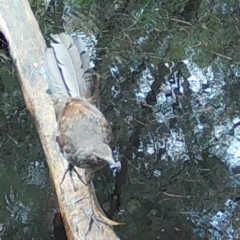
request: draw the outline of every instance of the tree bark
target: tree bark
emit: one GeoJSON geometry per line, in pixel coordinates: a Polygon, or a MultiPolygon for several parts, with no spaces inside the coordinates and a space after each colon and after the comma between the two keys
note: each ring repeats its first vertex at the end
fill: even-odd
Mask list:
{"type": "MultiPolygon", "coordinates": [[[[68,166],[67,162],[59,152],[55,139],[57,126],[52,102],[46,93],[48,87],[43,72],[44,57],[46,46],[38,24],[32,12],[27,0],[0,0],[0,30],[4,35],[8,42],[11,55],[17,69],[20,83],[27,108],[31,113],[35,121],[37,130],[45,153],[51,176],[53,180],[60,208],[67,234],[69,240],[77,239],[92,240],[114,240],[118,239],[111,227],[101,222],[93,221],[91,219],[92,207],[88,187],[82,184],[73,172],[73,179],[78,190],[75,193],[68,174],[67,175],[64,182],[60,185],[64,173],[68,166]]],[[[93,200],[94,209],[99,209],[99,205],[95,197],[95,192],[93,192],[93,200]]],[[[78,169],[79,174],[83,176],[85,171],[78,169]]],[[[98,214],[100,218],[102,213],[98,214]]]]}

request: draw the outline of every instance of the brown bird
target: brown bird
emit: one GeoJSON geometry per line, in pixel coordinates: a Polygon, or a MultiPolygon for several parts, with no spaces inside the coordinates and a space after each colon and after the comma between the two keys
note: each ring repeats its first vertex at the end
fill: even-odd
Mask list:
{"type": "Polygon", "coordinates": [[[72,175],[72,170],[76,172],[81,180],[80,176],[74,168],[75,167],[86,169],[85,171],[87,184],[92,180],[95,172],[108,164],[115,169],[120,170],[121,166],[120,162],[116,162],[113,157],[112,149],[113,141],[113,135],[111,127],[106,119],[99,109],[88,100],[93,96],[93,90],[92,71],[89,67],[89,54],[84,49],[84,44],[80,37],[75,38],[63,33],[56,35],[52,35],[51,47],[46,50],[46,73],[50,90],[49,92],[53,100],[58,124],[58,135],[56,138],[61,151],[66,159],[69,161],[69,167],[63,177],[63,181],[68,170],[72,175]]]}

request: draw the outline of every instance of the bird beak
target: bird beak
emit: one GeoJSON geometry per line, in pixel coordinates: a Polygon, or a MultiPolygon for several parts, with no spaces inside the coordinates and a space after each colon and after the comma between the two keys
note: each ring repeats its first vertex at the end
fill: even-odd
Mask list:
{"type": "Polygon", "coordinates": [[[117,169],[121,168],[121,164],[120,161],[117,161],[117,163],[113,157],[112,157],[108,159],[107,160],[108,164],[109,163],[111,170],[112,168],[116,169],[117,167],[117,169]]]}

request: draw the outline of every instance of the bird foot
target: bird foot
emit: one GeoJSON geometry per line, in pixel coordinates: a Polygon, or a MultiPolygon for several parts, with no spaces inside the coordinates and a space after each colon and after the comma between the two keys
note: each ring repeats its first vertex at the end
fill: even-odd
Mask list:
{"type": "Polygon", "coordinates": [[[69,171],[70,175],[70,178],[75,192],[76,190],[77,192],[77,189],[73,180],[72,175],[72,171],[74,171],[77,175],[78,177],[85,186],[89,185],[88,184],[84,182],[82,178],[78,172],[76,170],[72,164],[69,164],[69,165],[63,176],[62,180],[60,184],[60,185],[64,182],[66,175],[69,171]]]}

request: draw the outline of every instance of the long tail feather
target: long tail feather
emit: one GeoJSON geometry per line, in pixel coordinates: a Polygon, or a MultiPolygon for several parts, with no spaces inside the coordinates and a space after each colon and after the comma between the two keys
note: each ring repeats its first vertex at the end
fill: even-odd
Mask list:
{"type": "Polygon", "coordinates": [[[55,94],[68,96],[68,95],[63,79],[58,67],[55,56],[53,50],[54,49],[48,48],[46,51],[46,65],[45,65],[48,82],[51,93],[55,93],[55,94]]]}
{"type": "MultiPolygon", "coordinates": [[[[84,89],[85,96],[87,96],[87,98],[96,98],[95,93],[94,85],[93,76],[93,70],[94,69],[90,68],[90,57],[89,52],[86,52],[84,43],[82,39],[77,37],[78,38],[74,37],[73,40],[78,49],[79,53],[80,53],[80,57],[82,61],[82,67],[84,71],[84,72],[85,83],[86,89],[84,89]]],[[[81,83],[78,84],[81,85],[81,83]]],[[[95,101],[98,102],[98,100],[95,101]]]]}
{"type": "Polygon", "coordinates": [[[80,54],[80,57],[82,61],[82,67],[84,72],[88,70],[89,68],[90,59],[89,54],[85,49],[84,43],[81,38],[75,38],[73,39],[76,46],[77,47],[80,54]]]}
{"type": "Polygon", "coordinates": [[[83,71],[81,67],[82,63],[80,58],[76,47],[73,43],[71,37],[67,35],[62,33],[63,34],[56,35],[52,35],[53,40],[51,43],[51,45],[54,50],[55,55],[66,86],[70,96],[73,97],[77,97],[81,96],[81,94],[78,83],[78,78],[83,78],[83,71]]]}
{"type": "Polygon", "coordinates": [[[87,71],[89,67],[89,55],[84,49],[84,44],[82,40],[78,38],[73,40],[72,37],[64,33],[60,33],[62,34],[52,35],[51,48],[46,50],[46,70],[49,83],[50,91],[54,94],[63,95],[71,97],[80,97],[84,98],[87,94],[88,91],[86,86],[85,77],[85,71],[87,71]]]}

